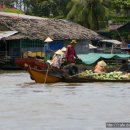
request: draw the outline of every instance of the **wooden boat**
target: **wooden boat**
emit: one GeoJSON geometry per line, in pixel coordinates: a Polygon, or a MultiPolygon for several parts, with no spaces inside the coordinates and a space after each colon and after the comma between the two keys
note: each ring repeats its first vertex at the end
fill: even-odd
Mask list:
{"type": "Polygon", "coordinates": [[[63,71],[62,74],[59,70],[59,73],[56,69],[55,72],[51,70],[47,71],[49,72],[43,70],[39,70],[32,68],[29,70],[30,75],[32,76],[36,83],[55,83],[61,81],[61,82],[72,83],[83,83],[98,82],[124,82],[122,83],[130,82],[130,78],[129,80],[125,79],[119,80],[107,80],[101,79],[103,80],[99,79],[87,78],[85,77],[83,77],[85,78],[76,76],[72,77],[65,77],[63,71]]]}
{"type": "Polygon", "coordinates": [[[53,83],[61,81],[62,78],[64,73],[62,70],[55,67],[50,66],[50,65],[42,60],[41,60],[34,58],[20,58],[16,59],[16,64],[17,64],[27,71],[27,73],[28,71],[32,80],[35,80],[36,83],[53,83]]]}
{"type": "Polygon", "coordinates": [[[34,79],[36,83],[55,83],[61,81],[62,77],[63,76],[57,73],[55,73],[50,70],[38,70],[33,68],[29,68],[31,69],[28,69],[28,71],[30,75],[33,79],[33,81],[34,79]]]}
{"type": "Polygon", "coordinates": [[[88,78],[83,78],[76,76],[68,77],[70,76],[65,77],[64,75],[64,71],[62,71],[62,70],[51,66],[44,62],[42,62],[36,59],[28,58],[19,58],[21,59],[17,59],[16,62],[19,65],[23,68],[27,70],[29,73],[32,79],[35,80],[36,83],[55,83],[60,81],[70,83],[80,83],[97,82],[130,82],[130,80],[103,80],[88,78]]]}

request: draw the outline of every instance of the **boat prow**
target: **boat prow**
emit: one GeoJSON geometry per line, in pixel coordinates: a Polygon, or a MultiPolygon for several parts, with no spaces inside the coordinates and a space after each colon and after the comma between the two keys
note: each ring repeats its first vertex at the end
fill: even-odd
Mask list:
{"type": "Polygon", "coordinates": [[[62,78],[61,77],[57,75],[58,76],[51,74],[49,74],[50,72],[42,70],[37,70],[33,68],[30,68],[28,71],[33,79],[34,79],[36,83],[55,83],[61,81],[62,78]]]}

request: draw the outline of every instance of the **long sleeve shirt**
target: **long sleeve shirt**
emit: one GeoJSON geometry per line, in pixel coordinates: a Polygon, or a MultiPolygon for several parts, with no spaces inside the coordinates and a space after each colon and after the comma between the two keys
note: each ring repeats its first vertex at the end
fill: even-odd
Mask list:
{"type": "Polygon", "coordinates": [[[77,54],[76,53],[73,45],[68,45],[67,47],[66,54],[66,58],[67,62],[74,63],[75,61],[74,62],[74,57],[78,58],[77,57],[77,54]]]}

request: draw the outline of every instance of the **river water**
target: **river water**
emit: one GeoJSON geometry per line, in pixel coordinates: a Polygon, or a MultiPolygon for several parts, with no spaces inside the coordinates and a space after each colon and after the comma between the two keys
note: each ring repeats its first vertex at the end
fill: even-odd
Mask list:
{"type": "MultiPolygon", "coordinates": [[[[31,80],[28,73],[24,72],[5,72],[0,74],[0,130],[103,130],[108,129],[105,124],[108,122],[130,122],[130,83],[75,83],[71,84],[67,83],[43,84],[37,84],[31,80]]],[[[113,128],[109,128],[109,130],[116,130],[113,128]]]]}

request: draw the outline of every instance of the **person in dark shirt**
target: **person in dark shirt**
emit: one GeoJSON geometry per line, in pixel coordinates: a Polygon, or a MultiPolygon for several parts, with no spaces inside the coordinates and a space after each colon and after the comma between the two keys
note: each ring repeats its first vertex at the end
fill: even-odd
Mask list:
{"type": "Polygon", "coordinates": [[[75,50],[75,46],[77,43],[77,41],[76,40],[72,40],[68,46],[67,45],[66,52],[66,61],[68,65],[67,65],[66,69],[68,69],[68,74],[70,75],[74,75],[78,73],[78,67],[76,65],[75,58],[78,59],[79,59],[75,50]]]}
{"type": "Polygon", "coordinates": [[[69,63],[75,63],[75,59],[73,58],[78,58],[77,54],[76,53],[75,48],[74,48],[77,43],[77,41],[76,40],[72,40],[70,44],[67,46],[66,53],[66,61],[69,63]]]}

